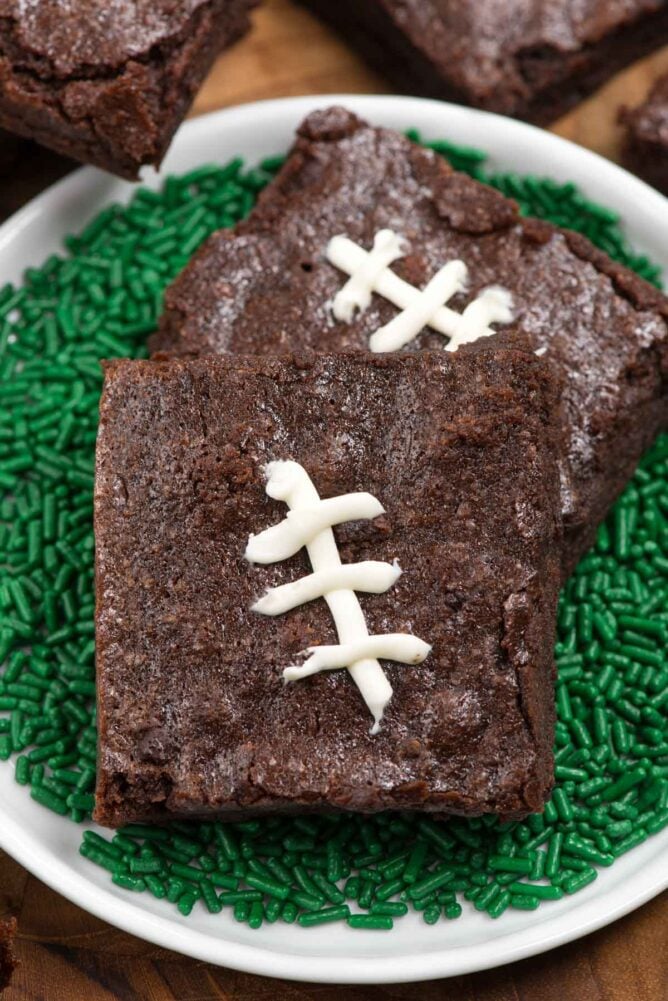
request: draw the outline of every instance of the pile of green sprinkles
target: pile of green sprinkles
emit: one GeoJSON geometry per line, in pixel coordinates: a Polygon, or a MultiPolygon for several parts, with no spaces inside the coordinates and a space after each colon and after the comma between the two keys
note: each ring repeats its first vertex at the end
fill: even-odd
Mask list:
{"type": "MultiPolygon", "coordinates": [[[[652,447],[560,597],[556,653],[558,666],[555,789],[544,813],[502,824],[497,817],[445,821],[409,814],[278,817],[239,823],[172,823],[166,827],[131,825],[106,837],[86,829],[80,854],[108,871],[115,885],[168,900],[187,916],[196,904],[215,914],[230,907],[235,918],[253,928],[279,920],[307,927],[340,920],[357,929],[391,929],[395,919],[416,910],[427,924],[461,916],[463,899],[495,919],[509,908],[531,910],[588,886],[599,870],[668,825],[668,435],[652,447]]],[[[277,157],[248,172],[240,160],[168,178],[160,192],[138,187],[128,206],[109,205],[79,235],[65,238],[65,252],[26,272],[22,286],[0,289],[0,662],[0,760],[15,758],[15,777],[38,803],[76,822],[88,821],[93,804],[96,758],[94,657],[93,476],[102,357],[146,356],[146,335],[155,328],[164,289],[210,232],[242,219],[283,159],[277,157]]],[[[485,171],[484,154],[443,143],[430,144],[456,166],[517,199],[523,212],[578,229],[610,254],[658,285],[660,269],[628,248],[614,213],[585,199],[572,184],[485,171]]]]}

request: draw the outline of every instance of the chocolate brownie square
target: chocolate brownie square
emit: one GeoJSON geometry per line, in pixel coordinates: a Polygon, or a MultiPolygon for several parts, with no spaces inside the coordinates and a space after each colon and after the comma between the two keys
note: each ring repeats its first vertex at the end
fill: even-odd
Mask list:
{"type": "Polygon", "coordinates": [[[656,81],[645,101],[635,109],[625,107],[620,110],[619,120],[626,128],[623,150],[623,163],[629,169],[661,191],[668,195],[668,73],[656,81]]]}
{"type": "Polygon", "coordinates": [[[668,38],[668,5],[662,0],[627,0],[623,3],[612,3],[608,0],[559,0],[421,0],[299,0],[304,5],[340,32],[346,41],[357,47],[373,66],[386,76],[400,91],[454,101],[539,123],[549,123],[570,109],[626,65],[664,44],[668,38]]]}
{"type": "MultiPolygon", "coordinates": [[[[554,417],[556,390],[547,365],[531,353],[490,343],[485,349],[388,355],[208,356],[197,359],[107,362],[97,452],[95,499],[99,760],[95,818],[105,825],[180,817],[238,817],[267,812],[410,809],[472,815],[495,812],[517,817],[542,807],[552,782],[554,624],[559,578],[560,524],[554,417]],[[377,733],[360,691],[369,677],[333,669],[285,684],[283,669],[302,662],[305,648],[339,649],[326,595],[272,616],[251,608],[263,594],[311,574],[301,540],[270,563],[250,562],[244,552],[252,535],[254,561],[265,531],[285,520],[287,505],[265,480],[276,462],[303,466],[328,511],[334,498],[363,491],[377,506],[370,512],[327,517],[343,567],[377,560],[392,579],[355,597],[371,638],[398,633],[432,648],[422,663],[366,662],[393,690],[377,733]]],[[[313,509],[288,524],[307,531],[313,509]]]]}
{"type": "Polygon", "coordinates": [[[111,4],[104,0],[41,0],[24,4],[18,0],[0,0],[0,125],[64,154],[134,180],[142,164],[158,165],[216,55],[249,28],[248,12],[256,0],[124,0],[111,4]]]}
{"type": "Polygon", "coordinates": [[[13,944],[16,932],[17,922],[12,918],[7,920],[0,920],[0,994],[9,986],[13,973],[18,964],[13,949],[13,944]]]}
{"type": "MultiPolygon", "coordinates": [[[[297,142],[282,172],[261,196],[252,215],[235,229],[214,233],[168,291],[161,331],[152,346],[188,353],[210,352],[273,353],[306,347],[323,351],[367,349],[372,333],[397,315],[397,308],[379,294],[347,323],[335,320],[330,305],[348,277],[328,261],[329,239],[342,233],[368,251],[379,231],[390,228],[402,237],[406,250],[391,269],[413,286],[423,287],[446,262],[460,258],[468,267],[468,290],[449,303],[459,310],[490,285],[503,286],[512,293],[515,326],[552,362],[563,380],[564,437],[562,500],[565,525],[564,574],[568,573],[593,540],[597,525],[632,473],[639,456],[668,417],[668,301],[658,290],[610,259],[580,235],[519,216],[516,205],[492,189],[450,169],[442,158],[390,130],[373,128],[341,108],[312,114],[300,127],[297,142]]],[[[443,349],[445,338],[426,329],[408,347],[443,349]]]]}

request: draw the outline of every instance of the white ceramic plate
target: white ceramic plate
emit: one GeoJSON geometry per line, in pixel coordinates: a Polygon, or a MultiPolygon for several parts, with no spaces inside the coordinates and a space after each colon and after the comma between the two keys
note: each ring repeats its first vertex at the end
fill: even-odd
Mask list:
{"type": "MultiPolygon", "coordinates": [[[[235,922],[227,912],[214,917],[197,907],[186,920],[173,907],[146,894],[136,895],[115,887],[105,872],[77,855],[82,828],[39,807],[13,779],[10,767],[0,767],[0,845],[36,876],[86,910],[144,939],[203,960],[258,974],[319,982],[374,983],[412,981],[462,974],[499,965],[544,951],[601,927],[642,904],[668,885],[668,829],[626,855],[581,893],[541,907],[537,913],[507,912],[497,923],[468,907],[460,920],[428,926],[414,913],[398,921],[392,933],[353,931],[343,924],[307,929],[276,923],[254,931],[235,922]]],[[[288,149],[296,124],[313,108],[341,102],[372,122],[402,129],[417,127],[427,139],[443,138],[489,151],[493,167],[575,181],[587,195],[620,211],[631,243],[668,269],[668,201],[632,176],[597,156],[541,130],[511,120],[442,103],[409,98],[328,96],[264,102],[226,110],[189,122],[180,130],[164,165],[165,171],[184,171],[205,162],[225,161],[240,153],[250,163],[288,149]]],[[[0,281],[18,280],[25,266],[39,264],[52,252],[60,249],[63,234],[81,229],[89,218],[111,200],[127,200],[133,186],[88,167],[61,181],[0,227],[0,281]]],[[[145,181],[155,187],[161,180],[152,173],[145,181]]]]}

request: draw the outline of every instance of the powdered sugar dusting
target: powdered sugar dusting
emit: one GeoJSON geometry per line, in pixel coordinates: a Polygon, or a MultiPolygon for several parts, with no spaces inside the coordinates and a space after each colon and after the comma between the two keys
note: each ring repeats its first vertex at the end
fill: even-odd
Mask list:
{"type": "Polygon", "coordinates": [[[37,56],[48,59],[59,73],[73,73],[102,67],[113,68],[130,58],[137,56],[181,33],[196,10],[205,4],[205,0],[100,0],[15,0],[0,4],[0,14],[15,19],[17,32],[23,45],[37,56]]]}

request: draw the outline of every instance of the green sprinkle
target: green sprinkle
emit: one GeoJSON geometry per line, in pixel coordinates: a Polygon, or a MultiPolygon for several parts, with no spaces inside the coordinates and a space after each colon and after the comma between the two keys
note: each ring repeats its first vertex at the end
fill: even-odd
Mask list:
{"type": "Polygon", "coordinates": [[[318,872],[313,872],[312,879],[316,886],[331,904],[342,904],[345,899],[344,894],[322,874],[318,872]]]}
{"type": "Polygon", "coordinates": [[[492,904],[499,891],[499,885],[494,882],[490,882],[485,888],[481,888],[481,892],[477,895],[474,906],[477,910],[484,911],[492,904]]]}
{"type": "Polygon", "coordinates": [[[290,894],[291,899],[303,909],[309,911],[317,910],[323,907],[326,901],[323,897],[313,896],[303,891],[292,891],[290,894]]]}
{"type": "Polygon", "coordinates": [[[404,916],[408,911],[408,905],[400,901],[384,901],[382,902],[375,902],[371,904],[370,910],[370,914],[383,916],[398,917],[404,916]]]}
{"type": "Polygon", "coordinates": [[[375,896],[377,900],[384,901],[398,893],[404,888],[405,882],[401,877],[388,881],[379,885],[376,890],[375,896]]]}
{"type": "Polygon", "coordinates": [[[298,915],[298,906],[291,901],[286,901],[282,906],[280,916],[283,921],[287,923],[294,923],[298,915]]]}
{"type": "Polygon", "coordinates": [[[122,828],[122,833],[131,838],[138,838],[147,839],[151,841],[167,841],[169,837],[168,832],[163,828],[153,827],[136,824],[130,824],[122,828]]]}
{"type": "Polygon", "coordinates": [[[646,826],[647,833],[651,835],[656,834],[663,830],[668,824],[668,809],[664,809],[663,811],[657,814],[647,821],[646,826]]]}
{"type": "Polygon", "coordinates": [[[602,790],[601,795],[603,799],[610,801],[618,798],[630,789],[644,781],[646,777],[646,772],[642,769],[637,769],[626,773],[617,781],[608,785],[602,790]]]}
{"type": "Polygon", "coordinates": [[[164,883],[159,879],[153,875],[144,875],[144,881],[149,892],[158,899],[165,899],[167,892],[164,883]]]}
{"type": "Polygon", "coordinates": [[[526,910],[534,910],[538,908],[540,904],[540,901],[538,897],[534,895],[524,894],[510,894],[510,906],[517,909],[526,910]]]}
{"type": "Polygon", "coordinates": [[[112,877],[112,882],[122,888],[136,892],[140,892],[146,889],[146,883],[144,879],[120,872],[116,872],[112,877]]]}
{"type": "Polygon", "coordinates": [[[640,827],[625,838],[615,844],[612,850],[612,854],[614,858],[618,858],[624,853],[641,844],[647,839],[648,833],[644,828],[640,827]]]}
{"type": "Polygon", "coordinates": [[[263,906],[263,912],[264,920],[270,923],[275,923],[278,919],[284,906],[283,902],[277,899],[272,899],[263,906]]]}
{"type": "MultiPolygon", "coordinates": [[[[511,901],[511,894],[506,890],[502,890],[496,897],[492,904],[488,905],[487,912],[491,918],[496,919],[500,917],[507,909],[510,905],[511,901]]],[[[451,918],[455,918],[460,916],[462,912],[462,907],[456,903],[446,906],[444,912],[446,917],[451,918]]]]}
{"type": "Polygon", "coordinates": [[[510,893],[514,895],[525,895],[547,900],[555,900],[559,899],[563,896],[563,892],[559,887],[548,885],[519,882],[512,882],[507,888],[510,893]]]}
{"type": "MultiPolygon", "coordinates": [[[[637,616],[623,614],[618,617],[619,626],[645,636],[653,640],[658,639],[664,643],[668,638],[668,630],[664,624],[651,618],[647,615],[637,616]]],[[[659,605],[662,596],[659,594],[659,605]]]]}
{"type": "Polygon", "coordinates": [[[355,914],[347,918],[347,923],[351,928],[373,930],[391,930],[393,927],[393,920],[391,916],[373,915],[367,915],[355,914]]]}
{"type": "Polygon", "coordinates": [[[410,884],[415,882],[422,867],[427,854],[428,848],[427,842],[421,840],[417,840],[408,861],[403,871],[403,878],[404,882],[410,884]]]}
{"type": "Polygon", "coordinates": [[[488,858],[488,864],[491,869],[496,871],[527,874],[530,874],[533,866],[532,859],[497,855],[493,855],[488,858]]]}
{"type": "MultiPolygon", "coordinates": [[[[374,897],[374,883],[363,880],[357,902],[361,908],[368,909],[370,906],[374,897]]],[[[322,898],[324,904],[324,899],[322,898]]]]}
{"type": "Polygon", "coordinates": [[[131,874],[144,876],[148,874],[160,873],[163,869],[163,865],[159,859],[147,857],[149,858],[130,858],[129,869],[131,874]]]}
{"type": "Polygon", "coordinates": [[[317,911],[301,914],[297,919],[299,924],[304,927],[309,927],[340,920],[346,920],[350,915],[350,910],[347,904],[340,904],[342,905],[322,909],[317,911]]]}
{"type": "Polygon", "coordinates": [[[254,901],[250,906],[250,910],[248,916],[248,923],[250,927],[256,929],[260,927],[263,921],[264,911],[261,901],[254,901]]]}
{"type": "Polygon", "coordinates": [[[547,856],[545,866],[545,874],[548,878],[552,878],[557,875],[560,867],[561,854],[565,835],[561,832],[554,832],[551,837],[548,845],[547,856]]]}
{"type": "Polygon", "coordinates": [[[573,718],[569,723],[576,744],[582,748],[591,748],[593,745],[592,737],[587,728],[581,720],[577,718],[573,718]]]}
{"type": "Polygon", "coordinates": [[[585,859],[598,865],[605,866],[611,865],[613,861],[612,857],[600,851],[589,843],[582,840],[571,834],[566,837],[564,844],[564,850],[572,856],[585,859]]]}
{"type": "MultiPolygon", "coordinates": [[[[357,900],[360,890],[360,878],[357,876],[353,876],[345,883],[344,893],[347,900],[357,900]]],[[[396,892],[402,888],[400,883],[396,892]]],[[[388,896],[393,894],[389,893],[388,896]]]]}
{"type": "Polygon", "coordinates": [[[122,864],[119,864],[118,860],[106,852],[95,846],[85,841],[83,841],[79,849],[79,853],[88,860],[114,874],[122,871],[122,864]]]}
{"type": "Polygon", "coordinates": [[[566,879],[563,884],[563,890],[568,894],[572,894],[582,889],[594,881],[597,877],[597,871],[591,867],[587,867],[580,872],[566,879]]]}
{"type": "Polygon", "coordinates": [[[51,810],[57,814],[63,816],[67,815],[68,809],[67,801],[41,785],[37,785],[33,783],[31,787],[31,797],[37,802],[51,810]]]}
{"type": "Polygon", "coordinates": [[[305,868],[300,865],[294,865],[292,872],[295,880],[304,892],[315,897],[319,896],[318,888],[305,868]]]}
{"type": "Polygon", "coordinates": [[[565,823],[570,822],[573,818],[573,807],[567,794],[563,787],[558,787],[554,789],[553,799],[559,818],[565,823]]]}
{"type": "Polygon", "coordinates": [[[220,903],[224,905],[234,905],[241,902],[250,902],[263,900],[261,892],[253,890],[243,890],[241,891],[221,893],[219,897],[220,903]]]}
{"type": "Polygon", "coordinates": [[[441,907],[437,904],[433,904],[424,909],[423,914],[422,914],[424,922],[429,925],[435,924],[439,919],[441,915],[441,907]]]}
{"type": "Polygon", "coordinates": [[[28,785],[30,778],[30,764],[28,760],[24,755],[17,758],[15,770],[15,777],[17,782],[21,785],[28,785]]]}
{"type": "Polygon", "coordinates": [[[408,895],[411,900],[417,900],[448,884],[452,879],[454,875],[452,869],[447,868],[443,868],[432,873],[408,888],[408,895]]]}

